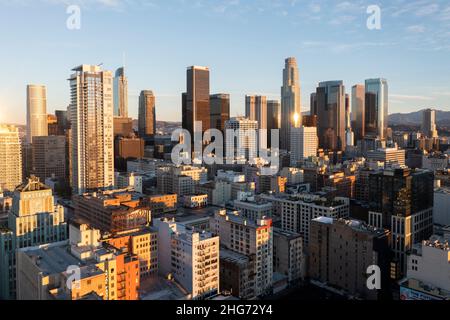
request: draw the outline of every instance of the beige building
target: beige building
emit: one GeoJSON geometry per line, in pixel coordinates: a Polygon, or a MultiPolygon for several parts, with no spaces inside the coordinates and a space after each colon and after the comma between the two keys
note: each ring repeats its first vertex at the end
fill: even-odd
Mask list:
{"type": "Polygon", "coordinates": [[[48,243],[61,241],[67,239],[67,225],[65,221],[64,210],[62,206],[54,204],[54,199],[51,188],[41,183],[38,178],[33,177],[25,183],[17,188],[14,193],[13,198],[12,207],[8,215],[8,222],[6,228],[0,229],[0,270],[4,270],[0,274],[0,298],[7,299],[14,299],[16,295],[16,250],[48,243]]]}
{"type": "Polygon", "coordinates": [[[27,88],[27,143],[33,143],[33,138],[39,136],[48,136],[47,110],[47,91],[45,86],[41,85],[28,85],[27,88]]]}
{"type": "Polygon", "coordinates": [[[148,90],[145,90],[140,92],[139,103],[138,128],[139,134],[141,138],[148,136],[156,135],[156,122],[155,101],[156,99],[152,91],[148,90]]]}
{"type": "Polygon", "coordinates": [[[114,187],[114,162],[113,129],[113,106],[112,73],[108,71],[102,71],[100,66],[82,65],[73,69],[74,73],[70,76],[71,102],[69,107],[72,132],[71,146],[72,150],[72,186],[75,192],[79,194],[93,189],[114,187]]]}
{"type": "Polygon", "coordinates": [[[177,207],[177,194],[166,194],[164,195],[154,195],[149,197],[148,199],[149,205],[152,215],[152,216],[167,213],[176,211],[177,207]]]}
{"type": "Polygon", "coordinates": [[[185,166],[167,166],[157,168],[157,182],[158,192],[165,194],[177,194],[180,196],[192,194],[196,192],[196,185],[207,182],[207,169],[203,167],[185,166]]]}
{"type": "Polygon", "coordinates": [[[255,261],[253,270],[254,274],[254,282],[253,296],[258,297],[272,292],[273,276],[273,238],[272,219],[268,218],[252,221],[240,215],[239,212],[228,212],[224,209],[216,212],[214,218],[211,219],[211,230],[220,237],[220,243],[222,247],[231,251],[251,257],[255,261]]]}
{"type": "Polygon", "coordinates": [[[196,185],[196,193],[203,193],[208,195],[208,204],[216,206],[223,206],[231,200],[231,194],[232,186],[230,183],[223,181],[214,181],[196,185]]]}
{"type": "Polygon", "coordinates": [[[14,191],[15,188],[22,183],[22,163],[21,146],[18,129],[14,126],[0,125],[0,189],[4,191],[14,191]]]}
{"type": "Polygon", "coordinates": [[[373,161],[377,161],[385,163],[385,165],[393,164],[397,164],[401,166],[405,166],[405,154],[406,154],[405,150],[400,149],[396,148],[380,148],[380,149],[368,151],[367,158],[368,160],[373,161]]]}
{"type": "Polygon", "coordinates": [[[32,152],[33,173],[43,181],[48,178],[63,179],[67,179],[66,168],[66,140],[65,136],[46,136],[42,137],[33,137],[32,152]]]}
{"type": "Polygon", "coordinates": [[[190,228],[170,220],[158,220],[154,221],[156,229],[158,227],[158,257],[160,264],[160,274],[164,276],[171,275],[189,294],[192,299],[203,299],[214,295],[220,292],[219,281],[219,237],[205,231],[197,232],[190,228]]]}

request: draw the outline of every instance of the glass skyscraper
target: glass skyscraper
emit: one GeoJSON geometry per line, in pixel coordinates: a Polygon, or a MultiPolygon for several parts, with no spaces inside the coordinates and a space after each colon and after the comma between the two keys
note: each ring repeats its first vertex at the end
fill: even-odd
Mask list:
{"type": "Polygon", "coordinates": [[[379,78],[377,79],[369,79],[365,81],[365,136],[376,137],[382,140],[386,138],[388,125],[388,85],[387,80],[379,78]]]}

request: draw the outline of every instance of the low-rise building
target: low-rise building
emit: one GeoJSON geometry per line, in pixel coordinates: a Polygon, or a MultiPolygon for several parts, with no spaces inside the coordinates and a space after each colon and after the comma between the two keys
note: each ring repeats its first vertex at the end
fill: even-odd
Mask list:
{"type": "Polygon", "coordinates": [[[208,204],[208,195],[206,194],[197,194],[195,195],[185,195],[183,198],[183,203],[185,208],[193,208],[191,209],[198,208],[202,208],[207,206],[208,204]]]}
{"type": "Polygon", "coordinates": [[[177,194],[167,194],[163,195],[153,195],[148,197],[148,202],[151,212],[152,215],[159,215],[176,211],[177,210],[177,206],[178,200],[177,194]]]}
{"type": "Polygon", "coordinates": [[[273,255],[274,271],[287,277],[289,284],[297,284],[299,281],[304,279],[306,275],[306,257],[303,248],[303,239],[300,234],[281,230],[280,228],[274,228],[273,255]]]}

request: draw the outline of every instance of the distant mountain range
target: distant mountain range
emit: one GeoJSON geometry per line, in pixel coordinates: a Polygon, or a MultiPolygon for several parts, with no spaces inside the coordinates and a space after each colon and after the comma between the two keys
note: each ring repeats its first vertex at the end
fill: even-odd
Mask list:
{"type": "MultiPolygon", "coordinates": [[[[420,125],[422,122],[423,110],[415,112],[407,113],[397,113],[389,115],[389,125],[420,125]]],[[[436,121],[439,126],[450,126],[450,111],[446,111],[436,110],[436,121]]]]}

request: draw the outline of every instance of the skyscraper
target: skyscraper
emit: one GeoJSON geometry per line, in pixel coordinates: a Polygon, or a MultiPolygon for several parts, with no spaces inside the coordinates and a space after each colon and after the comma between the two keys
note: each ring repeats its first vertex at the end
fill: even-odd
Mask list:
{"type": "Polygon", "coordinates": [[[18,129],[14,126],[0,125],[0,190],[7,191],[14,191],[15,188],[22,183],[22,167],[21,144],[18,129]]]}
{"type": "Polygon", "coordinates": [[[26,138],[27,143],[32,143],[32,138],[35,136],[48,136],[47,111],[47,106],[46,87],[42,85],[28,85],[27,88],[27,140],[26,138]]]}
{"type": "Polygon", "coordinates": [[[317,135],[317,127],[308,127],[303,126],[299,127],[291,128],[291,167],[296,167],[299,161],[303,160],[309,157],[317,155],[318,140],[317,135]]]}
{"type": "MultiPolygon", "coordinates": [[[[251,120],[257,121],[258,125],[258,129],[262,129],[267,130],[267,120],[268,116],[267,103],[267,96],[251,95],[246,95],[245,99],[246,101],[246,117],[251,120]]],[[[267,135],[263,132],[258,132],[258,139],[260,147],[267,148],[267,135]]]]}
{"type": "MultiPolygon", "coordinates": [[[[273,144],[275,144],[275,141],[272,141],[271,133],[271,129],[272,130],[280,129],[280,121],[281,105],[279,101],[277,100],[268,100],[267,103],[267,119],[268,141],[268,147],[272,147],[273,144]]],[[[277,142],[277,146],[279,147],[279,139],[277,142]]]]}
{"type": "Polygon", "coordinates": [[[225,94],[215,94],[210,96],[211,116],[210,114],[211,120],[211,127],[223,131],[225,128],[225,123],[230,117],[230,98],[229,94],[225,94]]]}
{"type": "Polygon", "coordinates": [[[125,77],[125,72],[124,67],[120,67],[122,68],[117,69],[115,74],[114,81],[114,117],[121,117],[128,118],[128,80],[126,76],[125,77]]]}
{"type": "Polygon", "coordinates": [[[358,84],[352,87],[352,97],[351,101],[352,107],[352,128],[355,135],[355,140],[358,141],[363,139],[365,135],[365,86],[361,84],[358,84]]]}
{"type": "Polygon", "coordinates": [[[367,136],[373,137],[377,137],[382,140],[386,139],[388,124],[388,85],[387,80],[378,78],[379,79],[369,79],[365,81],[365,132],[367,136]]]}
{"type": "Polygon", "coordinates": [[[417,170],[413,171],[408,168],[403,169],[386,169],[369,175],[369,202],[370,206],[369,217],[369,224],[379,228],[385,228],[391,231],[392,235],[392,249],[399,264],[400,269],[404,274],[406,271],[406,253],[412,249],[413,244],[418,243],[429,238],[433,232],[434,180],[434,176],[433,172],[425,170],[417,170]]]}
{"type": "Polygon", "coordinates": [[[426,137],[431,138],[437,138],[438,136],[437,128],[436,123],[436,110],[430,109],[428,109],[423,111],[422,128],[422,132],[426,137]]]}
{"type": "Polygon", "coordinates": [[[344,151],[346,146],[345,142],[346,134],[346,113],[345,106],[346,102],[345,93],[345,88],[342,81],[329,81],[319,83],[316,93],[318,127],[319,147],[326,150],[339,151],[344,151]]]}
{"type": "Polygon", "coordinates": [[[41,181],[45,181],[46,178],[67,179],[66,170],[66,136],[48,136],[46,137],[35,137],[32,146],[32,154],[33,172],[41,181]]]}
{"type": "Polygon", "coordinates": [[[156,116],[155,105],[156,99],[152,91],[148,90],[144,90],[140,92],[139,101],[138,127],[139,134],[141,138],[150,137],[155,135],[156,129],[156,116]]]}
{"type": "Polygon", "coordinates": [[[187,69],[187,91],[182,96],[182,127],[190,132],[192,140],[194,137],[194,132],[199,131],[195,127],[195,122],[200,122],[202,126],[202,132],[204,132],[210,128],[211,121],[210,120],[210,91],[209,68],[197,66],[192,66],[187,69]]]}
{"type": "Polygon", "coordinates": [[[235,134],[229,134],[229,132],[226,132],[225,137],[226,151],[233,151],[233,158],[239,160],[248,160],[256,158],[258,153],[257,150],[257,143],[256,130],[258,129],[258,125],[257,121],[252,120],[242,117],[235,117],[227,121],[225,125],[225,130],[234,130],[235,134]]]}
{"type": "Polygon", "coordinates": [[[106,188],[114,186],[114,163],[113,140],[113,109],[112,72],[102,70],[100,66],[82,65],[73,69],[74,72],[69,79],[71,91],[70,118],[72,126],[72,186],[75,192],[80,194],[90,190],[101,188],[106,188]]]}
{"type": "Polygon", "coordinates": [[[292,57],[285,59],[285,67],[283,71],[283,85],[281,89],[281,123],[280,142],[281,144],[280,149],[289,150],[290,146],[290,128],[294,126],[294,115],[296,114],[301,115],[301,93],[300,88],[299,73],[296,59],[292,57]]]}

